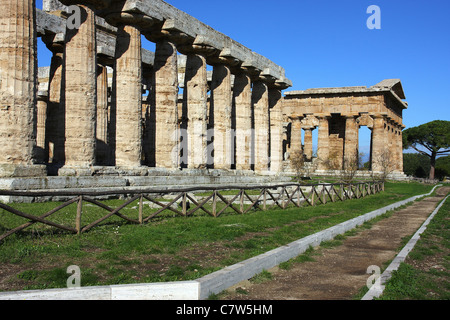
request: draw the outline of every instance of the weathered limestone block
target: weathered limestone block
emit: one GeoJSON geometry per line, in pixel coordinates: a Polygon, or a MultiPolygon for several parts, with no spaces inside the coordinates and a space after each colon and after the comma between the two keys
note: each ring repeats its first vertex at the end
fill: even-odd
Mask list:
{"type": "Polygon", "coordinates": [[[210,117],[213,117],[214,128],[213,126],[214,166],[215,169],[231,169],[232,158],[231,145],[231,116],[232,100],[231,77],[231,73],[230,68],[222,64],[218,64],[214,66],[212,78],[211,91],[211,98],[210,117]]]}
{"type": "Polygon", "coordinates": [[[233,96],[236,119],[236,170],[251,170],[251,155],[252,121],[251,106],[252,102],[251,87],[251,81],[249,76],[244,73],[240,73],[235,76],[233,91],[233,96]]]}
{"type": "Polygon", "coordinates": [[[65,165],[69,167],[75,166],[86,167],[93,165],[95,161],[96,119],[97,60],[96,51],[96,34],[95,15],[93,10],[86,6],[81,6],[81,25],[79,29],[67,29],[66,34],[65,71],[65,133],[65,165]]]}
{"type": "Polygon", "coordinates": [[[187,55],[184,94],[185,107],[183,107],[183,111],[187,116],[187,154],[188,168],[197,169],[206,168],[207,160],[207,91],[208,87],[207,80],[206,59],[202,55],[191,53],[187,55]]]}
{"type": "Polygon", "coordinates": [[[268,171],[269,167],[269,112],[268,89],[267,85],[262,81],[257,81],[253,83],[252,100],[254,115],[254,162],[255,166],[254,168],[256,172],[261,172],[268,171]]]}
{"type": "Polygon", "coordinates": [[[154,70],[154,93],[155,104],[154,111],[155,117],[152,131],[154,135],[155,143],[155,166],[163,168],[177,168],[179,159],[178,140],[178,109],[177,105],[178,95],[178,66],[177,51],[174,44],[166,40],[162,40],[156,43],[154,70]]]}
{"type": "Polygon", "coordinates": [[[116,79],[115,83],[116,93],[116,142],[115,158],[116,166],[129,167],[138,167],[141,165],[142,149],[142,126],[141,122],[142,116],[142,72],[141,49],[141,35],[138,29],[130,25],[118,26],[116,50],[116,79]]]}

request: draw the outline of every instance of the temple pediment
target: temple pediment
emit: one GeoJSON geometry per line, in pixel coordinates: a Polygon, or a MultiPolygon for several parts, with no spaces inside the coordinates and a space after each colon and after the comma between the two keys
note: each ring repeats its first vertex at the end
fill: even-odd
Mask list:
{"type": "Polygon", "coordinates": [[[390,90],[394,92],[400,99],[406,99],[402,85],[400,79],[386,79],[371,87],[372,88],[378,88],[390,90]]]}

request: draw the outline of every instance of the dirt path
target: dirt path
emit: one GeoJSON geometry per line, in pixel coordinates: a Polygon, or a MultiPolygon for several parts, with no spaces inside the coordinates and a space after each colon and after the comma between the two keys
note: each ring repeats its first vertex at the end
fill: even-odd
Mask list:
{"type": "Polygon", "coordinates": [[[332,248],[320,248],[320,254],[315,256],[313,262],[295,263],[288,271],[277,268],[269,270],[272,275],[272,280],[256,284],[247,281],[243,282],[229,289],[230,294],[221,298],[225,300],[239,299],[244,300],[251,300],[255,299],[264,300],[339,300],[352,299],[365,284],[369,276],[366,272],[369,266],[374,265],[381,267],[396,256],[402,244],[402,238],[412,236],[434,210],[438,204],[450,191],[450,187],[442,187],[437,190],[435,195],[414,203],[408,207],[397,212],[390,217],[382,220],[373,225],[371,229],[361,231],[354,236],[349,236],[344,240],[342,245],[332,248]]]}

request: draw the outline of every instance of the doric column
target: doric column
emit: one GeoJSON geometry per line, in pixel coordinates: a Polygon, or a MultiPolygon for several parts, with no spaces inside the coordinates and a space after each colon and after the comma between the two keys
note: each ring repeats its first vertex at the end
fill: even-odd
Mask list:
{"type": "Polygon", "coordinates": [[[188,122],[187,125],[187,154],[188,168],[197,169],[206,168],[207,160],[207,92],[208,87],[207,80],[206,59],[202,55],[194,53],[187,54],[184,93],[184,99],[185,107],[183,108],[187,115],[188,122]]]}
{"type": "Polygon", "coordinates": [[[398,165],[400,158],[399,160],[400,155],[398,151],[398,129],[396,124],[394,123],[391,124],[391,125],[393,129],[392,136],[392,145],[391,149],[393,154],[393,170],[397,172],[398,170],[398,165]]]}
{"type": "Polygon", "coordinates": [[[304,131],[304,149],[305,159],[308,161],[312,161],[313,151],[312,130],[313,130],[319,125],[319,121],[317,117],[312,114],[303,114],[304,118],[301,120],[301,124],[302,128],[304,131]]]}
{"type": "Polygon", "coordinates": [[[236,120],[236,170],[251,170],[251,141],[252,121],[251,106],[252,102],[251,89],[251,81],[249,76],[245,73],[237,73],[235,77],[233,89],[233,97],[235,110],[236,120]]]}
{"type": "Polygon", "coordinates": [[[96,94],[97,80],[96,73],[97,69],[96,48],[96,28],[94,11],[90,7],[83,5],[79,5],[81,12],[81,24],[79,28],[69,29],[66,30],[65,72],[65,165],[71,167],[87,167],[93,165],[95,161],[96,129],[96,94]]]}
{"type": "Polygon", "coordinates": [[[329,169],[326,164],[329,159],[329,116],[320,115],[322,116],[317,116],[319,120],[318,144],[317,154],[318,160],[318,170],[327,170],[329,169]]]}
{"type": "Polygon", "coordinates": [[[263,172],[269,169],[269,120],[269,112],[268,89],[267,85],[262,81],[257,81],[253,82],[252,101],[254,113],[254,167],[255,171],[263,172]]]}
{"type": "Polygon", "coordinates": [[[37,163],[46,163],[48,156],[48,150],[46,142],[46,131],[47,109],[47,103],[48,99],[47,95],[38,95],[37,100],[37,115],[36,119],[37,124],[36,137],[36,147],[35,158],[37,163]]]}
{"type": "Polygon", "coordinates": [[[383,158],[387,156],[386,152],[388,143],[387,138],[387,130],[385,127],[385,120],[384,116],[380,115],[373,115],[374,121],[372,133],[372,171],[378,172],[383,171],[383,167],[382,163],[383,158]]]}
{"type": "Polygon", "coordinates": [[[399,155],[398,168],[397,168],[399,172],[403,172],[404,169],[403,164],[403,147],[402,132],[403,128],[402,125],[399,125],[398,127],[397,146],[399,155]]]}
{"type": "Polygon", "coordinates": [[[304,127],[304,152],[306,160],[311,161],[312,159],[313,153],[313,149],[312,132],[313,128],[311,127],[304,127]]]}
{"type": "Polygon", "coordinates": [[[358,166],[358,153],[359,155],[358,146],[359,126],[356,120],[355,116],[351,115],[346,116],[345,136],[344,145],[344,169],[348,168],[348,169],[354,166],[358,166]]]}
{"type": "Polygon", "coordinates": [[[36,118],[36,80],[37,76],[36,55],[36,37],[34,20],[35,14],[35,4],[33,0],[17,0],[15,1],[3,1],[0,13],[0,133],[0,143],[2,150],[0,154],[0,176],[16,176],[25,173],[16,171],[20,167],[26,167],[32,164],[33,150],[35,144],[36,126],[35,122],[36,118]]]}
{"type": "Polygon", "coordinates": [[[46,45],[53,50],[53,54],[51,60],[50,68],[48,94],[46,133],[46,143],[49,147],[49,157],[48,162],[61,165],[65,162],[65,107],[64,98],[65,94],[64,67],[64,46],[56,43],[50,43],[46,45]]]}
{"type": "Polygon", "coordinates": [[[163,168],[177,168],[179,159],[179,150],[177,149],[178,141],[178,109],[177,105],[178,97],[178,81],[177,50],[174,44],[167,40],[163,39],[156,43],[153,81],[154,81],[153,91],[155,101],[154,112],[155,116],[153,121],[155,146],[155,166],[163,168]]]}
{"type": "Polygon", "coordinates": [[[390,159],[392,162],[392,169],[394,169],[396,165],[397,159],[397,152],[395,136],[395,132],[394,125],[392,121],[388,121],[388,125],[387,130],[388,128],[387,135],[388,148],[390,155],[390,159]]]}
{"type": "MultiPolygon", "coordinates": [[[[291,143],[290,152],[292,153],[303,152],[302,143],[302,127],[301,118],[297,117],[293,117],[291,123],[291,143]]],[[[311,142],[312,144],[312,139],[311,142]]]]}
{"type": "Polygon", "coordinates": [[[108,159],[109,152],[108,147],[108,80],[107,67],[102,65],[98,65],[97,80],[97,123],[96,134],[97,138],[96,151],[96,160],[97,164],[105,165],[109,164],[108,159]]]}
{"type": "Polygon", "coordinates": [[[224,64],[215,64],[213,67],[213,71],[211,87],[210,109],[212,110],[213,124],[214,168],[217,169],[231,169],[232,160],[231,143],[231,117],[232,101],[231,76],[230,68],[224,64]]]}
{"type": "MultiPolygon", "coordinates": [[[[272,87],[269,91],[270,120],[270,171],[275,172],[282,172],[283,152],[283,137],[282,104],[282,95],[281,90],[272,87]]],[[[301,142],[301,136],[300,138],[300,144],[301,142]]]]}
{"type": "Polygon", "coordinates": [[[402,132],[401,127],[396,123],[392,124],[393,128],[392,145],[391,149],[393,154],[394,154],[393,158],[393,167],[394,171],[398,172],[402,172],[403,170],[403,159],[402,142],[401,137],[402,139],[402,132]]]}
{"type": "Polygon", "coordinates": [[[142,149],[142,127],[141,123],[142,115],[142,69],[141,46],[141,36],[140,32],[136,27],[129,25],[119,25],[117,33],[116,52],[116,77],[115,81],[116,109],[116,135],[115,158],[116,166],[131,167],[138,167],[141,165],[142,149]]]}

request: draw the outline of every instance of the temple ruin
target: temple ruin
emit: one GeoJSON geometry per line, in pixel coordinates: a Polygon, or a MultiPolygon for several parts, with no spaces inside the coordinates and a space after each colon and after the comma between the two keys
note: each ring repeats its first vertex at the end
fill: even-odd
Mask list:
{"type": "MultiPolygon", "coordinates": [[[[289,155],[298,150],[309,160],[313,162],[311,132],[318,127],[319,135],[317,158],[328,159],[332,154],[337,160],[337,169],[342,168],[346,160],[357,157],[358,126],[366,126],[372,130],[371,157],[371,171],[381,171],[379,156],[387,149],[396,165],[395,172],[402,173],[402,112],[407,106],[400,80],[385,80],[372,87],[351,87],[282,92],[293,85],[281,66],[161,0],[44,0],[43,10],[36,9],[32,0],[7,1],[0,13],[0,138],[2,149],[0,156],[0,174],[6,187],[15,188],[9,178],[27,178],[33,187],[66,188],[70,186],[97,186],[199,183],[227,183],[246,182],[289,181],[289,155]],[[37,68],[37,40],[38,36],[52,53],[51,66],[37,68]],[[68,22],[73,16],[72,5],[77,5],[80,13],[79,25],[72,27],[68,22]],[[155,44],[155,53],[142,48],[142,37],[155,44]],[[95,184],[85,183],[82,177],[98,177],[95,184]],[[171,183],[166,177],[176,177],[171,183]],[[117,177],[131,177],[124,181],[117,177]]],[[[316,172],[330,170],[319,161],[316,172]]],[[[25,187],[21,181],[16,188],[25,187]]]]}
{"type": "Polygon", "coordinates": [[[402,113],[407,107],[402,85],[400,79],[388,79],[370,87],[361,87],[323,88],[286,92],[283,102],[283,113],[289,126],[285,131],[289,132],[285,138],[285,153],[302,153],[307,162],[313,162],[312,131],[318,129],[317,153],[316,158],[316,173],[332,170],[343,170],[346,166],[358,163],[358,136],[360,127],[365,126],[371,130],[369,163],[369,171],[380,172],[386,170],[389,164],[389,173],[395,173],[400,177],[403,171],[402,131],[405,127],[402,122],[402,113]],[[303,134],[304,145],[300,144],[303,134]]]}

